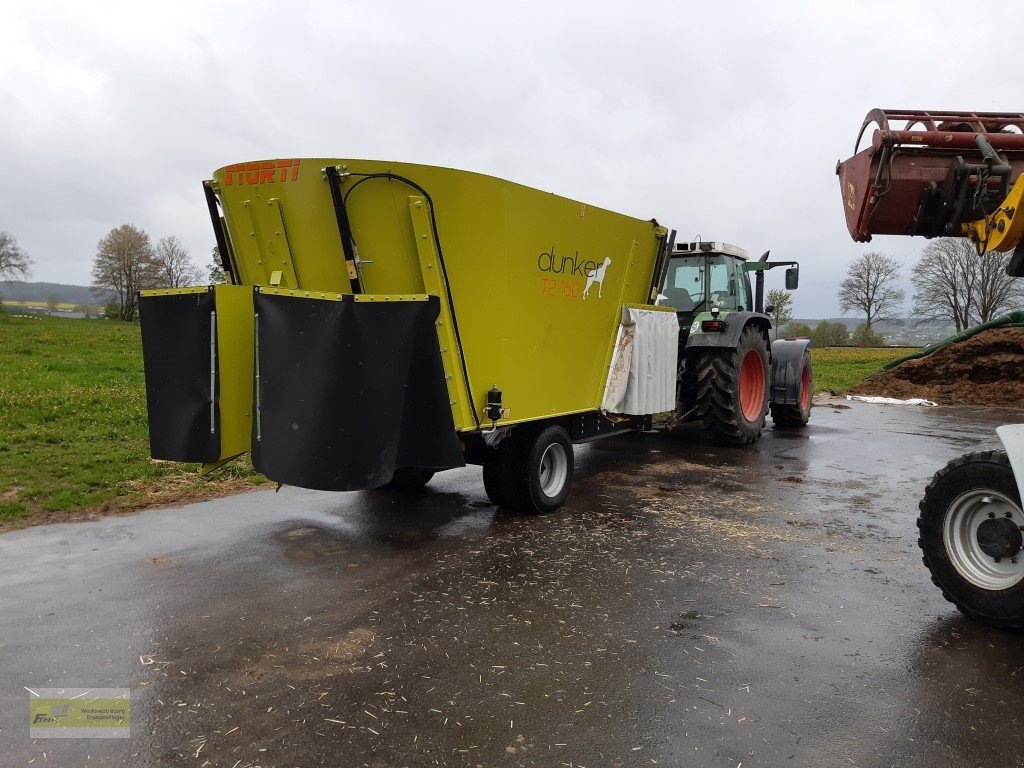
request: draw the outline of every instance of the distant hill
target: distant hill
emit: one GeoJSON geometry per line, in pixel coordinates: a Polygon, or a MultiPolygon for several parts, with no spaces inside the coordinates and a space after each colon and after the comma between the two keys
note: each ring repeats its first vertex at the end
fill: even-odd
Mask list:
{"type": "Polygon", "coordinates": [[[76,305],[93,306],[98,306],[103,303],[102,298],[94,294],[89,287],[76,285],[41,282],[0,281],[0,298],[16,301],[29,301],[45,303],[53,299],[59,303],[76,305]]]}
{"type": "MultiPolygon", "coordinates": [[[[876,321],[873,327],[882,332],[902,330],[913,327],[916,320],[912,318],[901,318],[894,322],[876,321]]],[[[851,332],[864,322],[864,317],[835,317],[833,318],[827,318],[829,322],[843,324],[851,332]]],[[[796,319],[792,322],[809,324],[813,327],[822,321],[820,319],[796,319]]]]}

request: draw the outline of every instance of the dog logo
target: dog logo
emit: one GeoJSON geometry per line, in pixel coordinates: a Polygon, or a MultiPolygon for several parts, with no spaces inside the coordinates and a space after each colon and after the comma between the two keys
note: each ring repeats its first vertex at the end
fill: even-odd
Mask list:
{"type": "Polygon", "coordinates": [[[602,263],[586,273],[587,280],[586,285],[582,294],[582,299],[586,299],[592,286],[596,283],[598,287],[598,298],[601,299],[603,284],[607,269],[612,263],[611,258],[606,257],[602,263]]]}

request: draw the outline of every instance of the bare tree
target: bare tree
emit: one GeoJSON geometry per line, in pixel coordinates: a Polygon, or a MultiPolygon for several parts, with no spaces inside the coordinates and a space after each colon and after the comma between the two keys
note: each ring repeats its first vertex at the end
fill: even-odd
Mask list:
{"type": "Polygon", "coordinates": [[[160,264],[156,260],[148,234],[131,224],[125,224],[112,230],[99,241],[92,270],[93,282],[92,289],[98,296],[111,295],[116,317],[130,322],[136,318],[138,306],[138,291],[158,286],[161,276],[160,264]]]}
{"type": "Polygon", "coordinates": [[[769,290],[767,296],[766,307],[772,307],[768,313],[774,330],[774,338],[778,338],[779,331],[781,327],[792,319],[792,298],[791,294],[784,290],[779,289],[769,290]]]}
{"type": "Polygon", "coordinates": [[[859,312],[866,316],[866,330],[870,333],[872,324],[878,320],[890,320],[895,312],[901,307],[905,297],[904,291],[896,286],[899,275],[900,265],[896,259],[876,252],[868,252],[857,258],[849,265],[846,276],[840,284],[838,296],[842,313],[859,312]]]}
{"type": "Polygon", "coordinates": [[[958,332],[971,325],[971,310],[977,285],[977,251],[970,241],[960,238],[940,238],[929,243],[923,250],[919,260],[912,269],[911,281],[914,286],[914,313],[919,321],[953,322],[958,332]]]}
{"type": "Polygon", "coordinates": [[[0,279],[15,280],[23,280],[28,278],[30,274],[32,261],[19,246],[15,237],[10,233],[0,231],[0,279]]]}
{"type": "Polygon", "coordinates": [[[178,237],[172,235],[160,238],[155,249],[155,259],[159,266],[161,287],[178,288],[197,284],[201,279],[201,273],[194,263],[189,252],[185,248],[178,237]]]}
{"type": "Polygon", "coordinates": [[[951,322],[959,332],[977,322],[985,322],[1014,307],[1024,299],[1021,282],[1005,274],[1010,254],[992,252],[979,256],[974,244],[964,238],[940,238],[930,243],[922,252],[921,257],[912,270],[912,282],[914,286],[914,311],[920,320],[951,322]]]}
{"type": "Polygon", "coordinates": [[[1024,280],[1008,275],[1006,270],[1012,254],[1008,252],[989,252],[976,258],[977,285],[972,306],[978,321],[984,323],[1010,311],[1021,308],[1024,303],[1024,280]]]}

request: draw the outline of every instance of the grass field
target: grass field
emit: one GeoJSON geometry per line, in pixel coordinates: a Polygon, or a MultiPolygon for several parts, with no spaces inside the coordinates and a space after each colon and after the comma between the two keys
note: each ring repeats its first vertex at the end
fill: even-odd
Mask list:
{"type": "Polygon", "coordinates": [[[28,516],[94,510],[129,510],[158,504],[217,495],[265,481],[246,461],[238,461],[206,480],[196,476],[197,466],[155,462],[149,459],[144,383],[138,325],[107,321],[45,317],[26,319],[0,315],[0,524],[28,516]]]}
{"type": "Polygon", "coordinates": [[[834,348],[812,349],[811,353],[814,372],[814,388],[816,392],[831,391],[838,393],[845,391],[882,368],[885,363],[916,351],[912,348],[884,348],[834,348]]]}

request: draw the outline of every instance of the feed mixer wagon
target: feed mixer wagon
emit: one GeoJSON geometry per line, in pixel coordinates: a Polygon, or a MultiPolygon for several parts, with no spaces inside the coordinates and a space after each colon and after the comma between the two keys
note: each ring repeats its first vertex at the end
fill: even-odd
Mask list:
{"type": "Polygon", "coordinates": [[[542,512],[559,507],[569,492],[573,471],[573,443],[649,425],[652,414],[675,409],[679,328],[673,308],[654,306],[670,247],[670,234],[656,222],[636,219],[487,176],[424,165],[339,159],[297,159],[237,164],[218,170],[204,188],[228,285],[142,291],[140,303],[151,448],[154,458],[203,463],[206,471],[249,450],[256,469],[278,483],[325,490],[423,486],[435,472],[471,463],[483,465],[486,490],[492,501],[516,509],[542,512]]]}

